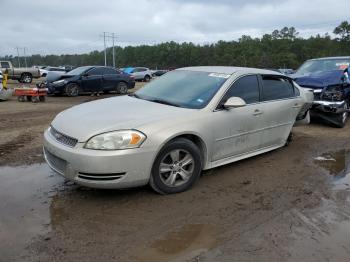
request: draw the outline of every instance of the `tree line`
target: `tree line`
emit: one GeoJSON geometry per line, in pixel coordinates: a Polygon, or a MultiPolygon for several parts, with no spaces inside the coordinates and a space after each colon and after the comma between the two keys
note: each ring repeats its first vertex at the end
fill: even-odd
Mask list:
{"type": "MultiPolygon", "coordinates": [[[[171,42],[162,43],[155,45],[146,45],[119,47],[115,48],[117,67],[138,66],[143,66],[151,68],[166,69],[172,67],[182,67],[186,66],[209,65],[242,66],[264,68],[297,68],[305,60],[312,58],[331,56],[350,56],[350,26],[349,22],[345,21],[334,29],[335,38],[328,34],[312,36],[308,38],[302,38],[294,27],[285,27],[280,30],[275,30],[270,34],[266,34],[259,38],[253,38],[248,35],[244,35],[236,41],[219,41],[215,43],[201,45],[188,42],[181,43],[171,42]]],[[[86,54],[76,54],[48,55],[44,56],[37,54],[27,57],[28,65],[49,65],[53,66],[66,65],[80,66],[87,65],[104,65],[104,51],[93,51],[86,54]]],[[[0,60],[11,60],[15,65],[17,62],[17,58],[12,56],[5,56],[0,60]]],[[[112,51],[110,47],[107,51],[109,59],[112,51]]],[[[109,61],[110,66],[113,61],[109,61]]]]}

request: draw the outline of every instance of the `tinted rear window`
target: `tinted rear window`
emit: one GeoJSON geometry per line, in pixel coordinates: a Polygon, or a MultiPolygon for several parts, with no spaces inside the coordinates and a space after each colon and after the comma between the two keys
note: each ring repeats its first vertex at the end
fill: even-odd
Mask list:
{"type": "Polygon", "coordinates": [[[273,76],[262,76],[263,85],[263,89],[262,100],[265,101],[273,100],[282,99],[293,97],[294,97],[294,87],[289,80],[281,77],[273,76]]]}

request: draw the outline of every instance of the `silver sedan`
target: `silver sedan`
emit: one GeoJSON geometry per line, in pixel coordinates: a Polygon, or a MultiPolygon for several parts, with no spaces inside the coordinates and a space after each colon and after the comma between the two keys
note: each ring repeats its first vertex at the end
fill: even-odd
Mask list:
{"type": "Polygon", "coordinates": [[[288,77],[272,71],[248,68],[228,67],[190,67],[174,70],[155,80],[133,94],[100,100],[75,106],[58,114],[44,135],[44,154],[47,162],[51,168],[68,179],[85,186],[99,188],[124,188],[150,184],[155,191],[164,194],[181,192],[190,188],[198,179],[202,171],[256,155],[282,147],[290,140],[291,129],[297,120],[307,122],[308,111],[313,99],[313,93],[301,88],[288,77]]]}

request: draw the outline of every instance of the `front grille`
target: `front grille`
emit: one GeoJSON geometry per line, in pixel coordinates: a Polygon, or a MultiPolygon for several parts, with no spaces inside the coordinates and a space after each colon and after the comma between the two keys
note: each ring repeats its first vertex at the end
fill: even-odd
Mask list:
{"type": "Polygon", "coordinates": [[[314,100],[321,100],[321,92],[314,92],[314,100]]]}
{"type": "Polygon", "coordinates": [[[96,181],[108,181],[115,180],[119,179],[125,175],[125,173],[114,173],[104,174],[100,174],[84,173],[80,172],[78,176],[79,178],[87,180],[96,181]]]}
{"type": "Polygon", "coordinates": [[[44,147],[44,151],[46,158],[46,159],[52,167],[54,169],[63,174],[63,172],[64,174],[66,169],[67,163],[66,161],[56,156],[51,153],[45,148],[44,147]]]}
{"type": "Polygon", "coordinates": [[[58,131],[51,126],[50,128],[50,132],[51,134],[54,138],[58,142],[70,147],[75,147],[76,143],[77,145],[78,140],[76,139],[66,135],[58,131]]]}

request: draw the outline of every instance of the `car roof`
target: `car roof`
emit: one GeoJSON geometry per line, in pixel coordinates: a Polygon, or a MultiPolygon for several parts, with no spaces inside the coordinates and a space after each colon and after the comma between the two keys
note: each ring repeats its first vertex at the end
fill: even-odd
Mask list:
{"type": "Polygon", "coordinates": [[[350,56],[337,56],[335,57],[328,57],[316,58],[307,60],[307,61],[320,60],[331,60],[335,59],[333,60],[340,59],[349,59],[350,61],[350,56]]]}
{"type": "Polygon", "coordinates": [[[267,74],[280,75],[284,76],[284,75],[278,72],[270,70],[254,68],[242,67],[221,66],[198,66],[194,67],[189,67],[179,68],[175,70],[185,70],[192,71],[205,72],[212,73],[233,74],[237,72],[244,74],[250,74],[248,73],[255,74],[267,74]]]}

